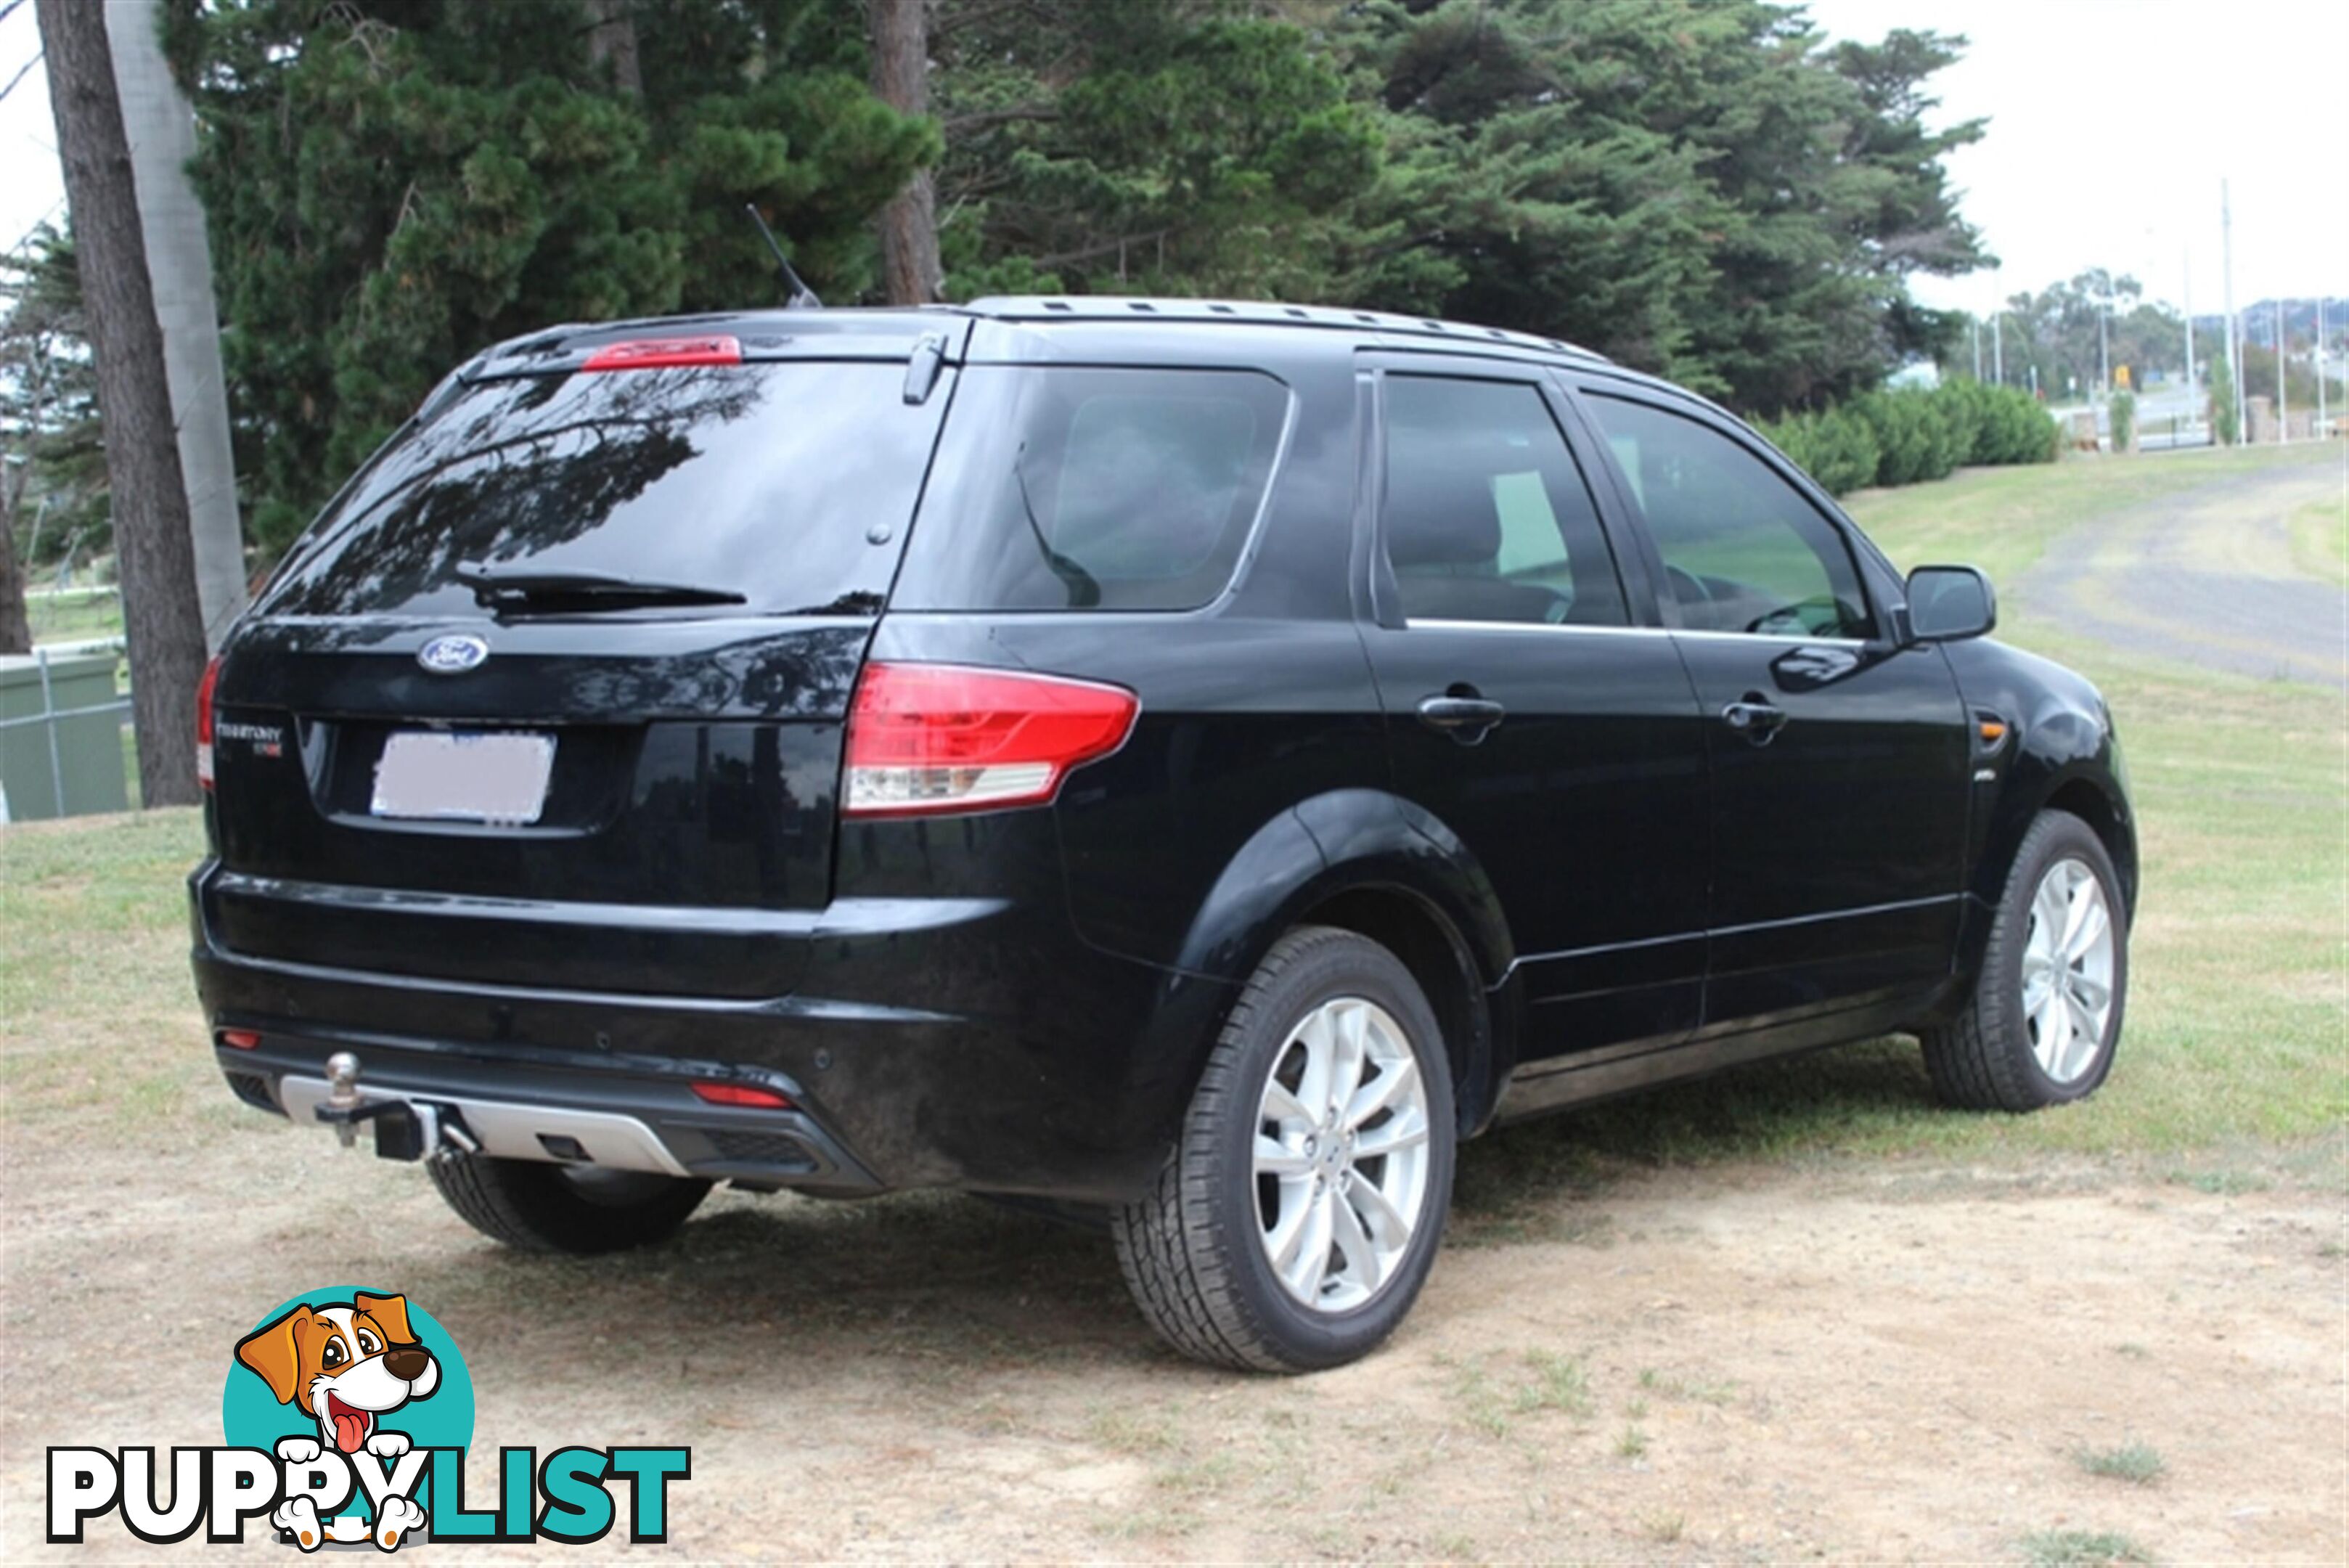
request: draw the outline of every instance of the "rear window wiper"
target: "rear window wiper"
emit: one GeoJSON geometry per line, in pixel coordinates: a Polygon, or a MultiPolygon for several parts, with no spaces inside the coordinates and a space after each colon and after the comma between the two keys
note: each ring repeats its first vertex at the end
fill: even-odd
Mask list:
{"type": "Polygon", "coordinates": [[[687,584],[672,584],[592,572],[527,568],[503,568],[461,562],[453,570],[454,578],[471,587],[481,606],[503,613],[583,613],[645,607],[735,605],[746,602],[743,595],[736,591],[687,584]]]}

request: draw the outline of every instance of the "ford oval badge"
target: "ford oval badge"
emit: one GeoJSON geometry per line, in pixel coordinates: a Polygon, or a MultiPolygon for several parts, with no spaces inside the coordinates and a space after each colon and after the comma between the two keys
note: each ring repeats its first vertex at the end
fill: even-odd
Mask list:
{"type": "Polygon", "coordinates": [[[418,663],[427,671],[437,674],[452,674],[470,670],[481,665],[490,654],[487,643],[477,636],[459,634],[438,637],[425,643],[416,654],[418,663]]]}

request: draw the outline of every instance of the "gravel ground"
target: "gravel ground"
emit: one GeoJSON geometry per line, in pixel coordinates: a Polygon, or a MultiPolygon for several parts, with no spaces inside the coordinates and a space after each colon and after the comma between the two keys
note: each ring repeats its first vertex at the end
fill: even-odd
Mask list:
{"type": "MultiPolygon", "coordinates": [[[[2122,649],[2261,678],[2286,678],[2349,688],[2349,592],[2298,574],[2291,559],[2287,519],[2299,507],[2329,502],[2349,507],[2349,446],[2330,452],[2312,448],[2310,463],[2227,478],[2129,512],[2092,518],[2061,535],[2016,586],[2016,597],[2039,616],[2122,649]]],[[[2137,462],[2192,462],[2195,453],[2134,458],[2137,462]]]]}

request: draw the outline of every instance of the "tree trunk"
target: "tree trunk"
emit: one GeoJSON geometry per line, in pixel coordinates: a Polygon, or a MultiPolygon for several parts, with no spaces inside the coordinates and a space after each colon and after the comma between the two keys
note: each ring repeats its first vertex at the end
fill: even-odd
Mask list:
{"type": "Polygon", "coordinates": [[[206,658],[184,484],[129,154],[106,33],[105,7],[79,0],[36,0],[98,387],[132,680],[132,709],[142,802],[147,806],[195,803],[200,794],[194,774],[193,697],[206,658]]]}
{"type": "Polygon", "coordinates": [[[14,532],[18,508],[14,482],[7,475],[0,475],[0,655],[25,654],[32,649],[25,593],[26,578],[16,556],[14,532]]]}
{"type": "Polygon", "coordinates": [[[633,0],[588,0],[587,9],[591,24],[587,39],[591,64],[611,66],[615,86],[627,97],[642,98],[643,89],[637,36],[633,16],[633,0]]]}
{"type": "MultiPolygon", "coordinates": [[[[934,182],[927,170],[918,171],[882,212],[879,221],[885,295],[892,305],[921,305],[938,299],[943,275],[936,228],[934,182]]],[[[902,113],[919,116],[928,113],[928,0],[870,0],[874,50],[872,88],[882,101],[902,113]]]]}
{"type": "Polygon", "coordinates": [[[204,214],[186,170],[197,152],[193,110],[168,70],[158,31],[161,0],[114,0],[108,9],[112,58],[134,176],[190,514],[199,603],[208,647],[216,649],[247,600],[247,578],[218,328],[218,314],[204,214]]]}

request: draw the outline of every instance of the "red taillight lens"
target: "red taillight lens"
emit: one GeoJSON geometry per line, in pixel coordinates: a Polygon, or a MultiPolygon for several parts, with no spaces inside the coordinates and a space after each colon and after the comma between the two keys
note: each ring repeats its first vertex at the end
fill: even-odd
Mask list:
{"type": "Polygon", "coordinates": [[[1118,750],[1132,731],[1140,706],[1133,693],[1120,688],[1063,678],[954,666],[875,663],[865,668],[846,727],[844,815],[904,815],[990,809],[1051,800],[1070,769],[1118,750]]]}
{"type": "Polygon", "coordinates": [[[704,1101],[716,1105],[761,1108],[790,1109],[793,1103],[780,1092],[753,1085],[721,1082],[696,1082],[691,1086],[694,1093],[704,1101]]]}
{"type": "Polygon", "coordinates": [[[219,1040],[222,1044],[237,1049],[249,1050],[257,1048],[261,1042],[259,1032],[242,1030],[222,1030],[219,1034],[219,1040]]]}
{"type": "Polygon", "coordinates": [[[739,339],[730,336],[714,335],[629,340],[606,345],[594,351],[580,368],[585,371],[595,371],[740,364],[742,359],[739,339]]]}
{"type": "Polygon", "coordinates": [[[214,695],[222,659],[216,655],[207,664],[195,694],[196,722],[196,768],[199,785],[208,791],[214,785],[214,695]]]}

